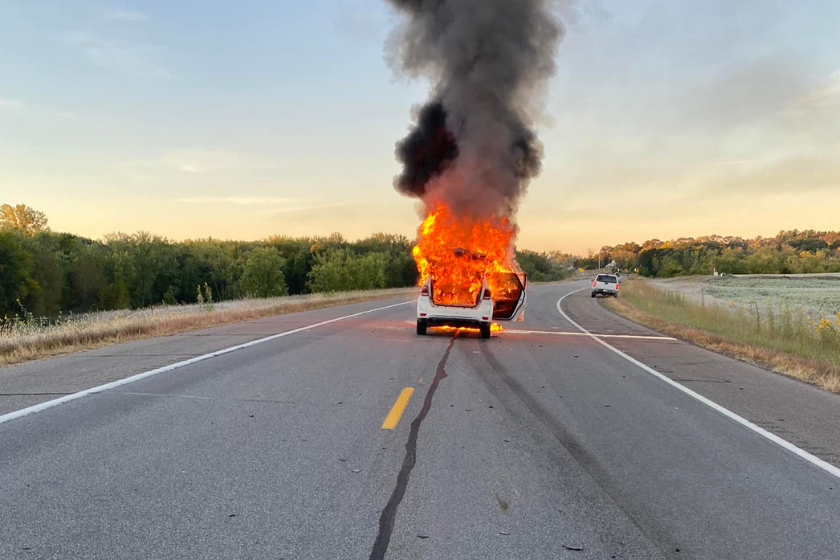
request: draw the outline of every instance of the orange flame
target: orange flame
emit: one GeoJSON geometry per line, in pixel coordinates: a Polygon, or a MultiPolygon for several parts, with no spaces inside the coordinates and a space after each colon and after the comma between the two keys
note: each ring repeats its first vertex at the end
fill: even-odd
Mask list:
{"type": "Polygon", "coordinates": [[[491,293],[497,293],[497,289],[504,290],[505,286],[494,286],[492,272],[516,272],[512,244],[516,229],[507,217],[494,217],[482,220],[456,217],[445,204],[440,204],[426,216],[419,230],[419,241],[412,251],[420,274],[420,286],[431,276],[435,287],[433,297],[436,304],[445,305],[474,306],[480,294],[482,277],[486,276],[491,293]]]}

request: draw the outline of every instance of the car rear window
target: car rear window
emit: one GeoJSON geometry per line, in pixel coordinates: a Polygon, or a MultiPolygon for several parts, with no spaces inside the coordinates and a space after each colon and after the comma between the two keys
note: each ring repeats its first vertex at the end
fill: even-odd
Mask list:
{"type": "Polygon", "coordinates": [[[599,282],[607,283],[612,284],[617,282],[617,280],[615,276],[607,275],[598,275],[596,280],[599,282]]]}

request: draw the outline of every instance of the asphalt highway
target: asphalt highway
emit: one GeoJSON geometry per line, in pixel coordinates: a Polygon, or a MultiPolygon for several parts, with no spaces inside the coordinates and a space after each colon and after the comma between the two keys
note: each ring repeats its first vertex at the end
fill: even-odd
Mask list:
{"type": "Polygon", "coordinates": [[[525,321],[505,325],[508,330],[485,341],[476,334],[433,331],[426,338],[415,335],[413,302],[396,299],[287,315],[0,369],[0,559],[661,559],[839,559],[840,548],[840,397],[658,334],[613,315],[588,296],[585,281],[530,287],[525,321]],[[55,399],[70,396],[67,403],[49,407],[55,399]]]}

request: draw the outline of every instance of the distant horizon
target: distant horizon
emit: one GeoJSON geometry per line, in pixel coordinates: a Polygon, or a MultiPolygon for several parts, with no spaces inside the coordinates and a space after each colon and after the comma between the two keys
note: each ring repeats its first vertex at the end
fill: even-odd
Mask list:
{"type": "MultiPolygon", "coordinates": [[[[59,234],[67,234],[96,241],[103,241],[107,235],[131,235],[142,232],[177,243],[206,240],[225,242],[255,243],[267,240],[272,237],[283,237],[295,239],[312,238],[326,238],[334,234],[339,234],[347,241],[351,243],[366,239],[378,234],[393,235],[403,235],[413,242],[417,238],[416,233],[409,235],[404,233],[392,231],[372,231],[368,233],[355,236],[350,236],[339,230],[322,233],[299,234],[274,233],[259,237],[252,238],[238,237],[225,237],[211,234],[185,237],[176,237],[141,228],[132,231],[124,230],[115,230],[93,235],[53,227],[51,218],[47,215],[49,221],[48,227],[51,232],[59,234]]],[[[534,248],[517,242],[517,250],[525,250],[540,253],[547,253],[555,251],[576,256],[586,257],[590,249],[595,253],[605,247],[613,247],[628,243],[635,243],[641,246],[649,241],[658,240],[662,242],[675,241],[679,239],[694,239],[706,237],[738,238],[748,240],[773,238],[783,232],[796,231],[800,232],[811,231],[826,233],[840,232],[840,228],[836,229],[807,227],[780,228],[771,234],[750,234],[708,233],[693,235],[661,236],[654,236],[643,239],[626,239],[598,246],[588,246],[579,250],[568,250],[562,247],[534,248]]],[[[14,202],[0,200],[0,204],[26,204],[22,202],[14,202]]]]}

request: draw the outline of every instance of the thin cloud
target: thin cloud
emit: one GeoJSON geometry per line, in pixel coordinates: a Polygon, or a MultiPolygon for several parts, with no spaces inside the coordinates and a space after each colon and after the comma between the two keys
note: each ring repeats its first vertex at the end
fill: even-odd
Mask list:
{"type": "Polygon", "coordinates": [[[358,203],[356,202],[342,202],[344,203],[323,204],[296,206],[281,208],[267,209],[256,212],[258,214],[265,215],[269,215],[304,211],[329,209],[345,207],[358,203]]]}
{"type": "Polygon", "coordinates": [[[739,160],[731,160],[715,161],[708,164],[711,166],[731,166],[748,165],[755,164],[761,162],[761,159],[743,159],[739,160]]]}
{"type": "Polygon", "coordinates": [[[172,167],[184,173],[195,174],[200,174],[236,170],[273,169],[278,166],[254,161],[252,157],[246,154],[231,152],[207,150],[174,150],[164,155],[161,162],[167,166],[172,167]]]}
{"type": "Polygon", "coordinates": [[[174,202],[197,204],[231,204],[239,206],[255,206],[280,205],[292,203],[300,204],[307,201],[303,199],[285,198],[273,197],[189,197],[185,198],[178,198],[174,202]]]}
{"type": "Polygon", "coordinates": [[[349,2],[340,8],[334,23],[334,28],[337,33],[353,41],[363,43],[380,43],[383,35],[387,34],[387,28],[374,18],[374,14],[364,5],[357,2],[349,2]]]}
{"type": "Polygon", "coordinates": [[[738,128],[765,123],[783,111],[808,88],[807,80],[801,69],[801,60],[791,56],[778,54],[759,59],[735,63],[716,73],[708,82],[691,84],[682,92],[683,98],[678,107],[679,119],[674,124],[688,130],[707,130],[718,136],[723,131],[731,131],[738,128]]]}
{"type": "Polygon", "coordinates": [[[269,215],[347,207],[360,202],[351,201],[323,204],[314,199],[309,199],[274,197],[184,197],[175,199],[174,202],[185,204],[252,206],[258,206],[263,208],[253,213],[260,215],[269,215]]]}
{"type": "Polygon", "coordinates": [[[782,194],[816,192],[836,192],[840,187],[840,163],[829,154],[807,154],[790,156],[745,173],[724,177],[715,187],[716,193],[741,193],[782,194]]]}
{"type": "Polygon", "coordinates": [[[130,160],[119,162],[121,166],[150,169],[155,168],[189,174],[204,174],[225,172],[230,171],[276,169],[279,165],[272,163],[263,163],[250,154],[219,150],[193,149],[172,149],[155,158],[138,160],[130,160]]]}
{"type": "Polygon", "coordinates": [[[840,69],[832,74],[815,88],[808,92],[799,99],[796,104],[798,108],[822,108],[840,104],[840,69]]]}
{"type": "Polygon", "coordinates": [[[119,73],[146,78],[166,79],[171,77],[170,71],[155,61],[161,50],[159,47],[153,45],[125,43],[93,36],[84,32],[77,31],[70,33],[67,37],[67,41],[71,44],[81,48],[89,62],[95,66],[119,73]]]}
{"type": "Polygon", "coordinates": [[[53,108],[40,106],[36,106],[12,99],[0,97],[0,111],[13,112],[25,118],[30,119],[49,120],[53,121],[64,120],[75,120],[79,118],[75,112],[67,110],[57,110],[53,108]]]}
{"type": "Polygon", "coordinates": [[[148,21],[148,17],[141,12],[132,10],[118,9],[114,9],[107,11],[105,15],[106,19],[129,22],[144,22],[148,21]]]}
{"type": "Polygon", "coordinates": [[[0,98],[0,110],[10,110],[21,109],[25,107],[24,103],[16,100],[5,98],[0,98]]]}
{"type": "Polygon", "coordinates": [[[183,163],[175,165],[178,170],[187,173],[200,174],[218,171],[240,169],[248,170],[249,169],[273,169],[277,166],[270,164],[234,163],[203,164],[191,163],[183,163]]]}

